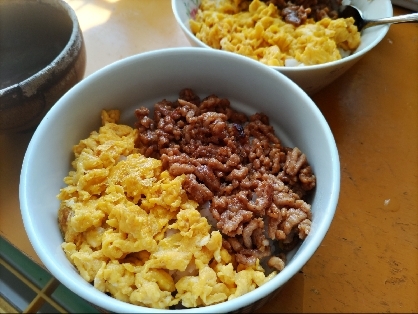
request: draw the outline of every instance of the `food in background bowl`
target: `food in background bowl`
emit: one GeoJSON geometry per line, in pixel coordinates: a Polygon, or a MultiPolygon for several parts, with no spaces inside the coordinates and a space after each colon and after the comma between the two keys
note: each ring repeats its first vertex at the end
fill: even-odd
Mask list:
{"type": "MultiPolygon", "coordinates": [[[[274,69],[284,74],[301,87],[304,91],[310,95],[314,94],[335,80],[344,73],[357,62],[367,53],[375,47],[384,37],[388,31],[389,24],[366,29],[361,33],[360,44],[354,52],[347,56],[341,59],[320,64],[316,64],[307,66],[296,66],[300,63],[295,59],[288,59],[287,62],[295,66],[283,66],[269,65],[274,69]]],[[[172,9],[177,22],[191,44],[194,46],[213,49],[195,36],[190,27],[190,20],[194,18],[198,11],[202,0],[172,0],[172,9]]],[[[392,4],[390,0],[371,0],[367,1],[361,0],[351,0],[350,3],[360,9],[366,18],[375,19],[393,16],[392,4]]]]}
{"type": "Polygon", "coordinates": [[[257,113],[249,117],[232,109],[228,100],[211,95],[202,100],[189,89],[183,89],[176,101],[161,100],[154,107],[154,120],[149,115],[149,109],[145,107],[136,110],[138,130],[118,123],[119,111],[102,112],[103,126],[73,148],[75,159],[72,163],[74,168],[64,180],[68,186],[60,190],[59,224],[65,240],[62,246],[69,260],[76,266],[82,277],[100,290],[126,302],[156,308],[207,306],[236,298],[262,285],[284,268],[286,254],[308,235],[311,225],[311,207],[303,200],[314,187],[316,181],[305,155],[297,148],[283,147],[263,113],[257,113]]]}
{"type": "Polygon", "coordinates": [[[360,45],[360,34],[354,24],[354,18],[338,18],[337,10],[331,11],[330,7],[319,9],[284,3],[282,5],[264,2],[260,0],[244,0],[240,1],[226,0],[217,1],[207,0],[202,0],[196,13],[190,20],[190,28],[194,35],[204,43],[213,48],[241,54],[272,66],[299,66],[320,64],[341,59],[344,56],[350,55],[360,45]]]}
{"type": "MultiPolygon", "coordinates": [[[[57,211],[61,203],[56,197],[58,189],[65,186],[62,181],[68,174],[73,158],[72,147],[82,139],[87,139],[92,130],[98,130],[101,124],[99,114],[102,109],[115,109],[120,111],[120,124],[132,126],[136,121],[134,110],[143,106],[152,111],[152,106],[163,99],[175,100],[182,88],[189,87],[199,95],[210,95],[215,93],[230,100],[233,108],[249,115],[259,112],[265,113],[283,145],[289,147],[297,147],[309,157],[309,163],[316,178],[316,185],[307,202],[311,203],[312,222],[309,234],[302,242],[286,254],[286,266],[268,281],[244,295],[216,304],[190,309],[195,313],[213,313],[237,311],[252,311],[271,299],[277,291],[305,265],[320,245],[331,224],[337,205],[340,182],[340,170],[338,152],[332,133],[325,119],[315,104],[299,87],[286,77],[254,60],[238,55],[211,49],[189,48],[177,48],[148,52],[121,60],[87,77],[65,94],[48,113],[36,130],[27,149],[21,172],[20,193],[21,211],[25,229],[36,253],[50,273],[69,289],[93,304],[108,311],[132,313],[169,312],[175,313],[185,311],[178,309],[161,310],[123,302],[100,291],[85,280],[67,258],[61,247],[63,240],[57,221],[57,211]]],[[[157,281],[157,273],[153,278],[157,281]]]]}

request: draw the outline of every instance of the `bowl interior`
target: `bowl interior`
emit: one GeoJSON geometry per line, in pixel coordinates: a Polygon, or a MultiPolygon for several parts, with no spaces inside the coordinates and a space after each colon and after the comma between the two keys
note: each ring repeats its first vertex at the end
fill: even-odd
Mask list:
{"type": "Polygon", "coordinates": [[[315,104],[297,85],[283,75],[248,58],[220,51],[196,48],[173,48],[141,54],[119,61],[89,76],[66,93],[47,114],[38,127],[28,147],[23,164],[20,183],[20,198],[22,215],[26,231],[35,250],[44,264],[54,276],[70,289],[90,302],[110,311],[121,312],[162,312],[136,306],[118,301],[98,291],[82,279],[66,258],[60,246],[63,241],[57,225],[57,213],[59,202],[56,197],[70,168],[72,158],[72,146],[88,136],[91,131],[98,129],[100,122],[100,110],[105,109],[121,109],[121,122],[133,126],[134,109],[142,105],[151,108],[154,103],[163,99],[176,100],[180,90],[186,87],[191,88],[201,96],[213,94],[230,99],[233,108],[249,113],[262,112],[267,114],[278,135],[286,145],[297,146],[307,155],[317,177],[317,187],[312,202],[313,220],[311,233],[301,246],[291,254],[291,258],[284,270],[269,282],[242,297],[214,306],[189,310],[195,312],[229,312],[250,304],[271,293],[286,282],[308,261],[320,244],[330,225],[337,205],[340,183],[339,159],[334,139],[327,123],[315,104]]]}
{"type": "Polygon", "coordinates": [[[4,1],[0,2],[0,23],[2,28],[0,46],[0,90],[25,80],[44,68],[56,58],[68,43],[70,39],[73,27],[73,22],[65,11],[48,3],[30,1],[4,1]]]}
{"type": "MultiPolygon", "coordinates": [[[[361,10],[365,19],[377,19],[382,18],[389,17],[393,16],[393,9],[392,4],[390,0],[377,0],[371,1],[355,0],[351,0],[351,3],[361,10]]],[[[367,51],[378,44],[381,40],[386,34],[389,28],[389,25],[383,25],[379,26],[371,27],[364,30],[361,37],[361,43],[355,53],[358,53],[362,51],[367,51]]]]}

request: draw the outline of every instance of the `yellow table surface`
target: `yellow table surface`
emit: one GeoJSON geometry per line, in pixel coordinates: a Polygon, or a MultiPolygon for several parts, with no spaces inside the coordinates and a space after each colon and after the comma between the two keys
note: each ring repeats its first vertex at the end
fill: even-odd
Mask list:
{"type": "MultiPolygon", "coordinates": [[[[287,283],[275,299],[257,312],[418,312],[418,76],[418,24],[391,25],[387,35],[379,45],[339,79],[312,97],[324,115],[332,130],[339,150],[341,166],[341,191],[337,211],[331,227],[319,249],[298,274],[287,283]]],[[[190,46],[173,16],[170,0],[67,0],[75,10],[84,35],[87,52],[86,76],[115,61],[134,54],[167,47],[190,46]]],[[[35,261],[41,264],[26,235],[20,213],[18,193],[20,171],[25,151],[32,134],[0,135],[0,234],[35,261]]],[[[394,15],[412,12],[394,6],[394,15]]]]}

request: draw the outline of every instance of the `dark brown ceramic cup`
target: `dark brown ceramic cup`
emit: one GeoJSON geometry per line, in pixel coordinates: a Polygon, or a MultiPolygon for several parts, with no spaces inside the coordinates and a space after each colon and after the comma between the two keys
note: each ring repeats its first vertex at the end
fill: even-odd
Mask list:
{"type": "Polygon", "coordinates": [[[10,133],[21,132],[34,129],[59,98],[83,78],[86,64],[86,53],[83,37],[76,14],[70,6],[63,0],[0,0],[0,133],[10,133]]]}

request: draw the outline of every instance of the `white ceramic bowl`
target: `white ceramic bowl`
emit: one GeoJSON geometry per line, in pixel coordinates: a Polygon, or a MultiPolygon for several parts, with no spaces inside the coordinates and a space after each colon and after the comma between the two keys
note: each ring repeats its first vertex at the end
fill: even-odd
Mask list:
{"type": "MultiPolygon", "coordinates": [[[[271,67],[284,74],[295,82],[306,92],[310,95],[312,95],[328,85],[344,73],[380,42],[389,30],[389,25],[383,25],[366,29],[362,34],[361,39],[361,43],[357,50],[351,55],[341,60],[330,62],[325,64],[300,67],[295,67],[273,66],[271,67]]],[[[192,46],[210,48],[209,46],[205,44],[194,36],[190,29],[189,21],[193,11],[197,10],[200,4],[201,0],[171,0],[173,13],[178,23],[192,46]]],[[[390,0],[351,0],[351,3],[361,9],[366,19],[374,19],[393,16],[393,8],[390,0]]]]}
{"type": "Polygon", "coordinates": [[[325,119],[313,101],[292,81],[280,73],[248,58],[217,50],[188,47],[153,51],[133,56],[110,65],[87,77],[65,94],[47,114],[36,130],[26,152],[20,177],[20,199],[22,216],[27,234],[36,252],[51,274],[71,290],[88,301],[106,310],[117,312],[164,312],[160,310],[141,307],[119,301],[97,290],[83,279],[67,259],[60,246],[63,240],[57,224],[57,212],[60,204],[56,197],[63,185],[63,178],[69,173],[72,156],[72,146],[88,136],[91,131],[97,130],[100,125],[100,111],[104,108],[121,110],[122,123],[133,125],[135,119],[133,110],[141,105],[152,107],[154,103],[163,99],[176,100],[180,90],[186,87],[192,88],[199,96],[206,96],[213,93],[230,99],[233,107],[248,113],[263,112],[267,114],[278,135],[285,145],[298,146],[307,156],[317,178],[317,185],[311,201],[313,216],[311,232],[299,248],[290,253],[288,263],[284,270],[267,283],[242,297],[210,307],[186,310],[166,310],[170,312],[219,313],[242,309],[253,310],[264,303],[276,291],[304,266],[319,246],[329,228],[337,206],[340,184],[340,168],[338,152],[332,133],[325,119]]]}

